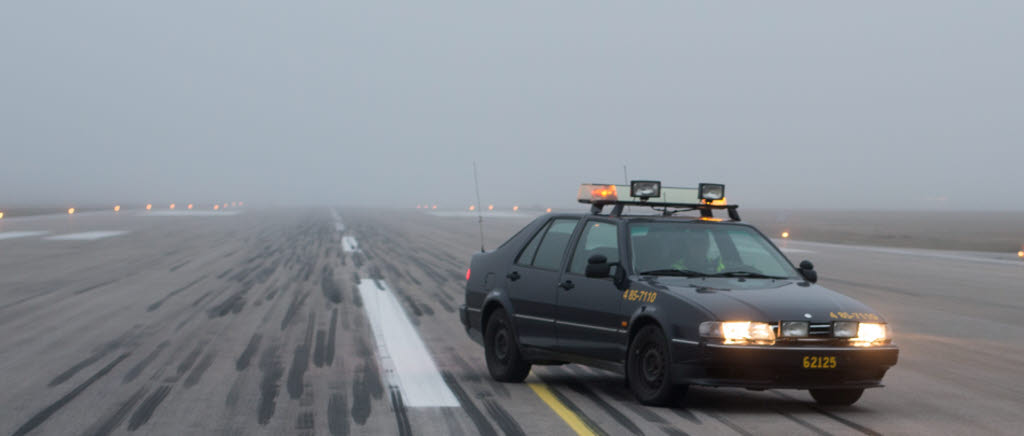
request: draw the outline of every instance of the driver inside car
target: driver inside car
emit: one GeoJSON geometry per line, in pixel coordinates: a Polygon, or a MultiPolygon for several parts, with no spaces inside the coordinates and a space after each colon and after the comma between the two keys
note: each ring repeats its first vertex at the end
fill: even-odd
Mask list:
{"type": "Polygon", "coordinates": [[[710,237],[708,232],[700,230],[690,230],[673,236],[669,243],[671,258],[679,259],[671,267],[678,270],[689,270],[708,274],[721,272],[725,271],[725,265],[719,255],[709,259],[710,237]]]}

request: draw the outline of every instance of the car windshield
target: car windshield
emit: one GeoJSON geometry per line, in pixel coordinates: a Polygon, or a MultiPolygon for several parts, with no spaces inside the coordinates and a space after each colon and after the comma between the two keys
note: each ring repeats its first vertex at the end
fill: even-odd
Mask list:
{"type": "Polygon", "coordinates": [[[748,226],[684,222],[634,222],[629,225],[630,246],[633,270],[638,274],[698,277],[708,276],[788,279],[797,277],[796,271],[777,249],[761,234],[748,226]]]}

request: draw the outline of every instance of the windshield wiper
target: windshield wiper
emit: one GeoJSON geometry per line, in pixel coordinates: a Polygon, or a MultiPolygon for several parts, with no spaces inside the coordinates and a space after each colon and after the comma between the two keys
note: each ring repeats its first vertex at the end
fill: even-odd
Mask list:
{"type": "Polygon", "coordinates": [[[772,279],[785,279],[788,277],[775,276],[767,275],[759,273],[746,271],[731,271],[729,272],[725,272],[709,275],[712,277],[734,277],[749,278],[772,279]]]}
{"type": "Polygon", "coordinates": [[[658,270],[653,270],[641,272],[640,275],[654,275],[671,276],[694,277],[706,277],[710,275],[701,272],[689,270],[671,269],[656,269],[658,270]]]}

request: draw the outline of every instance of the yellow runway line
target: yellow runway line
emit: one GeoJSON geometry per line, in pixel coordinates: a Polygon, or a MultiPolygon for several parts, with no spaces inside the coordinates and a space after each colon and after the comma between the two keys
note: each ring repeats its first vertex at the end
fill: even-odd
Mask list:
{"type": "Polygon", "coordinates": [[[529,382],[528,385],[556,414],[564,420],[569,427],[579,435],[596,435],[596,433],[575,413],[566,407],[552,392],[546,384],[537,382],[529,382]]]}

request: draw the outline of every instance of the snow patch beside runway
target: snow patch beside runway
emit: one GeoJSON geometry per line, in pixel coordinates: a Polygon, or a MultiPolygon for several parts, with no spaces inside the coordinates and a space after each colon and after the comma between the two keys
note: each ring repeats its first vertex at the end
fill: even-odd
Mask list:
{"type": "Polygon", "coordinates": [[[26,237],[39,236],[44,235],[50,233],[49,231],[10,231],[6,232],[0,232],[0,240],[9,239],[21,238],[26,237]]]}
{"type": "Polygon", "coordinates": [[[355,252],[359,251],[358,242],[354,237],[348,236],[343,236],[342,241],[342,247],[344,252],[355,252]]]}
{"type": "Polygon", "coordinates": [[[457,407],[461,405],[442,378],[429,352],[391,290],[381,281],[362,279],[357,286],[377,344],[378,355],[389,384],[398,387],[401,391],[403,401],[406,407],[457,407]]]}
{"type": "Polygon", "coordinates": [[[129,233],[126,231],[91,231],[89,232],[85,232],[65,234],[57,235],[44,238],[45,240],[56,241],[88,241],[123,235],[129,233]]]}

